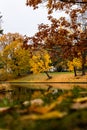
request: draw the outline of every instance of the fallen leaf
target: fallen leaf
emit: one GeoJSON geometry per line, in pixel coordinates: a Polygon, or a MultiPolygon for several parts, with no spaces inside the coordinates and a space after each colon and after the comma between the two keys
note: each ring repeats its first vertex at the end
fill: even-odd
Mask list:
{"type": "Polygon", "coordinates": [[[87,102],[87,97],[83,97],[81,98],[77,98],[72,101],[76,102],[87,102]]]}
{"type": "Polygon", "coordinates": [[[35,112],[38,113],[43,114],[47,113],[55,108],[58,102],[54,102],[50,104],[51,105],[41,106],[31,105],[29,108],[30,113],[31,112],[35,112]]]}
{"type": "Polygon", "coordinates": [[[54,112],[50,112],[43,115],[38,115],[34,114],[25,116],[21,116],[23,117],[19,120],[45,120],[52,119],[61,118],[65,116],[66,115],[68,114],[65,112],[53,111],[54,112]]]}

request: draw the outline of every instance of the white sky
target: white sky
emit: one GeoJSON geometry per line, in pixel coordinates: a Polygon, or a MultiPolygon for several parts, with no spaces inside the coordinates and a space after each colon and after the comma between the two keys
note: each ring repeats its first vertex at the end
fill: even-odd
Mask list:
{"type": "Polygon", "coordinates": [[[7,32],[13,33],[17,32],[23,35],[31,36],[34,35],[34,34],[37,30],[38,24],[43,23],[49,23],[47,19],[47,12],[46,7],[45,9],[42,5],[38,10],[33,10],[32,8],[28,7],[25,5],[26,1],[27,0],[0,0],[0,10],[2,17],[3,15],[2,20],[3,20],[2,27],[4,29],[4,33],[9,33],[7,32]]]}
{"type": "Polygon", "coordinates": [[[31,36],[29,35],[33,35],[36,31],[37,29],[37,25],[41,23],[47,23],[47,17],[46,19],[47,13],[47,12],[45,8],[43,7],[42,7],[38,10],[33,10],[32,8],[28,7],[25,5],[26,1],[27,0],[0,0],[0,10],[2,17],[3,15],[2,19],[3,21],[2,26],[4,30],[4,33],[8,33],[9,32],[13,33],[17,32],[21,34],[26,35],[24,34],[31,36]]]}

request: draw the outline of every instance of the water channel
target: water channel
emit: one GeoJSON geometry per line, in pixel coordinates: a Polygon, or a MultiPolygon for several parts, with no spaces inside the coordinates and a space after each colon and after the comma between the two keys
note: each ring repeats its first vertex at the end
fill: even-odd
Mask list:
{"type": "Polygon", "coordinates": [[[8,83],[11,85],[6,89],[4,89],[0,90],[0,130],[38,130],[52,130],[56,129],[63,130],[66,128],[66,130],[86,130],[87,128],[87,84],[85,83],[8,83]],[[74,102],[75,98],[81,100],[77,102],[74,102]]]}

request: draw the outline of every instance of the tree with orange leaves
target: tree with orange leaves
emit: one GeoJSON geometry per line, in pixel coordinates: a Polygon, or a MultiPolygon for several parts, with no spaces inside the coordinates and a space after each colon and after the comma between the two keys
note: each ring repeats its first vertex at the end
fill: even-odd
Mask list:
{"type": "MultiPolygon", "coordinates": [[[[47,48],[52,51],[51,55],[57,54],[57,53],[67,58],[72,60],[80,55],[82,58],[82,75],[86,74],[85,73],[85,64],[86,60],[87,44],[86,45],[87,39],[87,34],[84,29],[81,32],[81,27],[83,23],[82,24],[79,20],[78,22],[78,16],[80,15],[84,15],[84,13],[86,13],[87,8],[87,4],[83,4],[76,7],[78,8],[74,8],[76,3],[72,1],[67,3],[61,0],[62,1],[56,0],[36,0],[30,1],[32,0],[27,0],[27,5],[30,6],[34,7],[34,9],[38,8],[39,3],[40,4],[43,4],[43,2],[46,2],[46,6],[48,9],[48,14],[51,14],[53,10],[62,10],[69,15],[70,19],[70,22],[65,20],[65,18],[56,19],[51,16],[48,16],[48,18],[51,22],[51,26],[46,25],[42,24],[38,27],[39,30],[32,39],[35,46],[41,46],[41,43],[47,50],[47,48]],[[62,50],[62,53],[60,53],[60,50],[62,50]]],[[[86,17],[87,19],[87,16],[86,17]]]]}

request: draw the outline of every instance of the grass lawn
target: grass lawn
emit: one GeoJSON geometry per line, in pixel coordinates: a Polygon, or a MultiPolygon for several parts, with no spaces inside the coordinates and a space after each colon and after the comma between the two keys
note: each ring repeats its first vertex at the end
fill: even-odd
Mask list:
{"type": "Polygon", "coordinates": [[[74,77],[74,74],[71,72],[57,72],[55,73],[48,73],[53,77],[50,79],[48,79],[45,73],[36,74],[32,74],[19,78],[9,81],[11,82],[48,82],[46,83],[51,82],[87,82],[87,75],[83,76],[80,76],[74,77]]]}

